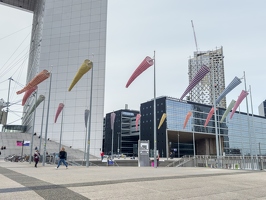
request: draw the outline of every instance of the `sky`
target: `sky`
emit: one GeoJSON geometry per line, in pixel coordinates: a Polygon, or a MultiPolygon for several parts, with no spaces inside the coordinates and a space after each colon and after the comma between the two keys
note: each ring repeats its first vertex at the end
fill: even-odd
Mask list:
{"type": "MultiPolygon", "coordinates": [[[[236,0],[232,1],[218,0],[188,0],[184,1],[178,0],[169,0],[165,1],[157,0],[108,0],[107,34],[105,105],[104,114],[124,108],[126,103],[129,109],[140,110],[140,104],[153,99],[154,95],[153,85],[154,67],[150,67],[144,72],[127,88],[124,88],[130,76],[146,56],[153,57],[155,51],[156,96],[168,96],[176,98],[180,98],[188,85],[188,59],[192,57],[196,48],[191,21],[193,21],[199,51],[208,51],[223,47],[225,76],[225,85],[227,86],[235,76],[242,78],[245,71],[247,91],[251,85],[251,93],[248,97],[249,113],[258,114],[258,107],[266,98],[263,88],[266,72],[265,64],[266,42],[266,28],[265,24],[266,16],[266,0],[236,0]]],[[[22,101],[15,93],[16,89],[21,87],[17,84],[25,84],[27,67],[27,60],[25,56],[17,62],[18,58],[27,53],[24,49],[29,47],[32,18],[32,14],[8,7],[0,5],[0,81],[1,85],[0,92],[0,97],[7,101],[9,77],[13,78],[18,83],[11,82],[10,102],[22,101]],[[7,72],[3,69],[10,65],[15,67],[7,72]]],[[[8,123],[17,124],[12,122],[19,120],[21,115],[18,111],[22,108],[20,103],[9,108],[13,111],[9,115],[8,123]]],[[[236,101],[241,91],[245,89],[244,79],[240,85],[227,95],[227,106],[234,98],[236,101]]],[[[240,105],[241,111],[246,112],[246,100],[240,105]]]]}

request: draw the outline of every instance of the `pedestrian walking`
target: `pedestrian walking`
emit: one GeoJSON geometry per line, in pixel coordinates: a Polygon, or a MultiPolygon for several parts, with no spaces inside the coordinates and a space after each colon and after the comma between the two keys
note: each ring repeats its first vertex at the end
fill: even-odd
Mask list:
{"type": "Polygon", "coordinates": [[[67,152],[66,152],[64,147],[62,147],[60,152],[59,153],[59,158],[60,158],[58,162],[58,166],[55,168],[58,169],[62,162],[63,162],[63,163],[66,167],[67,170],[68,168],[68,164],[66,162],[67,156],[67,152]]]}
{"type": "Polygon", "coordinates": [[[101,150],[100,157],[101,155],[101,160],[103,160],[104,154],[103,150],[102,152],[101,150]]]}
{"type": "Polygon", "coordinates": [[[34,154],[34,158],[35,166],[37,169],[37,165],[39,161],[40,157],[40,153],[39,153],[38,149],[37,149],[34,154]]]}

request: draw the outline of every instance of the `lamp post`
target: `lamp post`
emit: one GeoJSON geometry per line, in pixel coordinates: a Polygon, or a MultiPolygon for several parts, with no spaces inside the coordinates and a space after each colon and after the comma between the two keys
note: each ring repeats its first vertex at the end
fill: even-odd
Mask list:
{"type": "Polygon", "coordinates": [[[180,153],[179,142],[179,132],[178,134],[178,159],[180,157],[180,153]]]}
{"type": "Polygon", "coordinates": [[[116,114],[113,112],[112,112],[110,116],[111,122],[112,137],[111,152],[111,159],[113,159],[113,146],[114,132],[114,123],[116,114]]]}
{"type": "Polygon", "coordinates": [[[87,143],[88,141],[87,148],[87,154],[86,163],[86,167],[89,167],[89,163],[90,147],[90,140],[91,124],[92,108],[92,100],[93,84],[93,73],[94,69],[93,64],[92,62],[91,75],[91,83],[90,98],[90,104],[89,113],[90,111],[89,116],[89,121],[88,125],[89,125],[88,129],[88,133],[87,138],[88,138],[87,143]]]}
{"type": "Polygon", "coordinates": [[[43,105],[42,116],[41,128],[40,137],[39,135],[40,139],[39,148],[39,152],[41,152],[41,149],[42,137],[43,125],[44,115],[45,101],[43,101],[43,105]]]}
{"type": "MultiPolygon", "coordinates": [[[[31,142],[30,155],[29,164],[31,164],[31,161],[33,157],[32,156],[33,146],[33,142],[34,130],[35,124],[36,110],[37,95],[37,92],[35,92],[35,104],[34,105],[35,107],[33,121],[32,129],[31,142]]],[[[24,145],[24,141],[23,144],[21,145],[24,145]]]]}
{"type": "Polygon", "coordinates": [[[44,148],[43,155],[43,159],[42,163],[43,167],[45,165],[46,157],[46,149],[47,141],[48,127],[49,111],[50,106],[50,102],[51,88],[52,76],[52,72],[50,72],[50,78],[49,91],[48,98],[47,111],[46,122],[45,137],[44,148]]]}
{"type": "Polygon", "coordinates": [[[59,150],[60,153],[62,141],[62,136],[63,122],[63,114],[64,110],[62,110],[61,123],[60,136],[59,150]]]}

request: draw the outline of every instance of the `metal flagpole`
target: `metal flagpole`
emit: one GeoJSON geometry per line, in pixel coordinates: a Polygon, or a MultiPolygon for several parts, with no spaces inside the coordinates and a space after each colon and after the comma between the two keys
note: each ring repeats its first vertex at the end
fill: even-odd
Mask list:
{"type": "Polygon", "coordinates": [[[256,135],[254,125],[254,120],[253,109],[252,96],[251,89],[251,85],[249,85],[250,97],[251,105],[252,119],[253,134],[254,142],[255,146],[254,144],[255,148],[255,152],[257,167],[258,165],[258,158],[257,147],[256,143],[257,145],[256,140],[256,135]]]}
{"type": "MultiPolygon", "coordinates": [[[[35,106],[34,104],[35,107],[33,121],[32,129],[31,142],[30,155],[29,164],[31,164],[31,161],[33,157],[32,155],[33,147],[33,141],[34,131],[35,123],[36,109],[37,95],[37,90],[35,93],[35,106]]],[[[23,144],[21,145],[24,145],[24,141],[23,144]]]]}
{"type": "Polygon", "coordinates": [[[88,132],[88,137],[87,154],[86,163],[86,167],[89,167],[89,163],[90,147],[90,140],[91,124],[92,108],[92,99],[93,83],[93,74],[94,68],[93,63],[92,61],[91,77],[91,81],[90,96],[90,107],[89,112],[90,110],[89,116],[89,120],[88,127],[89,125],[88,132]]]}
{"type": "MultiPolygon", "coordinates": [[[[249,141],[250,150],[251,162],[251,167],[253,171],[254,168],[253,158],[252,147],[251,136],[250,132],[250,128],[249,113],[248,103],[248,99],[246,96],[246,100],[247,114],[248,127],[249,141]]],[[[243,72],[244,74],[245,90],[246,91],[247,91],[246,84],[245,71],[243,72]]]]}
{"type": "Polygon", "coordinates": [[[156,169],[157,165],[157,141],[156,126],[156,75],[155,60],[155,50],[154,53],[154,166],[156,169]]]}
{"type": "Polygon", "coordinates": [[[48,101],[47,110],[46,123],[45,138],[44,147],[43,156],[43,160],[42,164],[43,166],[45,165],[46,157],[46,150],[47,140],[48,126],[49,112],[50,102],[51,88],[52,76],[52,72],[50,72],[50,83],[49,88],[48,101]]]}
{"type": "Polygon", "coordinates": [[[60,153],[62,140],[62,135],[63,121],[63,116],[64,108],[62,111],[61,124],[60,137],[59,150],[60,153]]]}
{"type": "MultiPolygon", "coordinates": [[[[87,139],[87,121],[86,121],[85,122],[86,126],[85,135],[85,142],[84,155],[84,162],[86,159],[86,153],[87,139]]],[[[90,114],[89,111],[88,114],[90,114]]],[[[86,113],[85,114],[86,116],[86,113]]],[[[85,119],[86,120],[86,117],[85,119]]]]}
{"type": "Polygon", "coordinates": [[[13,80],[11,76],[8,80],[9,80],[9,84],[8,95],[7,102],[6,106],[7,104],[7,110],[6,108],[7,114],[9,112],[9,108],[10,102],[9,103],[10,89],[11,81],[13,80]]]}
{"type": "Polygon", "coordinates": [[[242,129],[243,125],[242,127],[241,113],[240,115],[241,111],[240,106],[239,104],[239,116],[238,116],[240,123],[239,121],[240,125],[241,137],[241,144],[242,158],[243,162],[242,163],[243,166],[242,169],[245,169],[245,158],[244,151],[243,142],[243,138],[242,131],[243,133],[242,129]]]}
{"type": "Polygon", "coordinates": [[[111,123],[110,122],[112,133],[112,137],[111,152],[111,158],[113,161],[113,146],[114,132],[114,127],[115,117],[116,115],[113,111],[110,115],[110,119],[111,123]]]}
{"type": "Polygon", "coordinates": [[[45,101],[44,99],[43,103],[43,107],[42,116],[41,128],[40,139],[39,148],[39,152],[41,152],[41,149],[42,137],[43,125],[44,115],[45,101]]]}

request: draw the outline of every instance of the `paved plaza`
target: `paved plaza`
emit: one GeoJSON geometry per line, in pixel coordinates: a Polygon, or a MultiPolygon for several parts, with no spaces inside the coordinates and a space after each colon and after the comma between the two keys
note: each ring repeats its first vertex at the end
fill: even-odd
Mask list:
{"type": "Polygon", "coordinates": [[[70,166],[67,170],[62,164],[57,171],[54,165],[39,166],[35,168],[33,163],[20,163],[0,161],[0,199],[7,200],[25,199],[39,200],[43,199],[52,200],[66,199],[73,200],[83,200],[87,199],[96,200],[102,200],[106,199],[117,200],[174,200],[178,199],[201,200],[226,200],[249,199],[266,200],[266,171],[250,171],[206,168],[164,167],[153,168],[149,167],[98,167],[70,166]]]}

